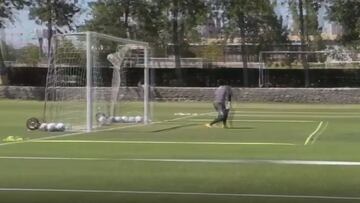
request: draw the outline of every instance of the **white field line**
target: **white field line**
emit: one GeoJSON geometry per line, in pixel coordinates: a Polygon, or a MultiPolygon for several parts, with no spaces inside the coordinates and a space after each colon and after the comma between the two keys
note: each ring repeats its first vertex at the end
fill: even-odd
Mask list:
{"type": "Polygon", "coordinates": [[[314,115],[356,115],[358,116],[360,112],[318,112],[310,111],[312,112],[300,111],[264,111],[243,111],[239,110],[241,111],[234,111],[237,113],[243,113],[260,114],[297,114],[314,115]]]}
{"type": "MultiPolygon", "coordinates": [[[[236,119],[231,121],[238,122],[261,122],[268,123],[266,122],[271,123],[312,123],[317,122],[319,121],[309,120],[240,120],[236,119]]],[[[191,121],[209,121],[209,119],[188,119],[191,121]]]]}
{"type": "Polygon", "coordinates": [[[266,145],[293,146],[297,144],[287,143],[277,143],[249,142],[198,142],[178,141],[130,141],[132,140],[124,141],[115,141],[95,140],[33,140],[28,142],[39,143],[99,143],[120,144],[172,144],[193,145],[266,145]]]}
{"type": "MultiPolygon", "coordinates": [[[[0,146],[15,144],[22,143],[30,142],[38,140],[44,140],[58,138],[71,136],[85,134],[88,132],[74,132],[76,133],[61,134],[63,135],[50,136],[38,138],[21,141],[16,142],[12,142],[0,143],[0,146]]],[[[91,131],[94,132],[98,132],[109,131],[117,129],[122,129],[135,127],[142,126],[141,124],[135,124],[137,125],[121,126],[122,127],[109,128],[98,130],[91,131]]]]}
{"type": "Polygon", "coordinates": [[[304,144],[305,145],[307,145],[312,138],[320,129],[323,123],[323,121],[321,121],[317,127],[307,138],[304,144]]]}
{"type": "Polygon", "coordinates": [[[267,114],[242,114],[239,112],[235,112],[237,117],[268,117],[272,118],[275,117],[290,117],[307,118],[360,118],[360,115],[295,115],[285,115],[267,114]]]}
{"type": "Polygon", "coordinates": [[[318,133],[316,135],[313,139],[311,143],[312,144],[314,144],[323,132],[327,129],[329,122],[326,122],[324,126],[325,127],[322,127],[321,131],[318,133]]]}
{"type": "Polygon", "coordinates": [[[117,194],[123,194],[146,195],[162,195],[185,196],[192,196],[215,197],[240,197],[263,198],[272,198],[295,199],[310,199],[325,200],[323,199],[332,200],[360,200],[360,197],[338,196],[313,195],[298,195],[276,194],[268,194],[234,193],[222,193],[200,192],[186,192],[164,191],[146,191],[124,190],[102,190],[80,189],[63,189],[41,188],[0,188],[0,192],[33,192],[56,193],[97,193],[110,194],[108,193],[117,194]]]}
{"type": "MultiPolygon", "coordinates": [[[[13,142],[0,143],[0,146],[10,145],[13,144],[24,143],[37,140],[43,140],[59,138],[72,136],[77,135],[85,134],[88,132],[74,132],[76,133],[71,133],[53,136],[50,136],[32,139],[26,140],[25,141],[13,142]]],[[[157,122],[153,122],[149,125],[162,123],[180,120],[204,115],[212,114],[215,112],[208,112],[206,113],[202,113],[195,115],[186,116],[178,118],[165,120],[157,122]]],[[[131,128],[133,127],[146,126],[142,124],[134,124],[136,125],[122,126],[110,128],[101,129],[92,131],[92,132],[90,133],[99,132],[111,131],[120,129],[131,128]]]]}
{"type": "Polygon", "coordinates": [[[322,166],[356,166],[356,167],[360,166],[360,162],[352,161],[332,161],[310,160],[263,160],[259,159],[259,160],[253,159],[255,160],[245,159],[179,159],[145,158],[107,158],[85,157],[45,157],[33,156],[35,157],[29,156],[0,156],[0,159],[17,160],[51,160],[56,161],[56,160],[79,161],[125,161],[146,162],[150,162],[181,163],[198,163],[221,164],[262,164],[285,165],[299,165],[322,166]]]}

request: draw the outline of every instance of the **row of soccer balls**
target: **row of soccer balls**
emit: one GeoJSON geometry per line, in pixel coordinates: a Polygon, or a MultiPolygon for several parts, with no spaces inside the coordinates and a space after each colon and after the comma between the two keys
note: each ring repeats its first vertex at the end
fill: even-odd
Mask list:
{"type": "Polygon", "coordinates": [[[141,116],[117,116],[111,117],[101,116],[98,118],[98,122],[101,124],[112,123],[141,123],[143,121],[143,117],[141,116]]]}
{"type": "MultiPolygon", "coordinates": [[[[143,121],[143,117],[139,116],[122,116],[108,117],[102,116],[98,118],[98,122],[102,124],[111,123],[139,123],[143,121]]],[[[64,123],[41,123],[39,127],[39,130],[53,132],[62,132],[66,130],[66,127],[64,123]]]]}
{"type": "Polygon", "coordinates": [[[39,130],[53,132],[61,132],[65,131],[66,127],[64,123],[41,123],[39,129],[39,130]]]}

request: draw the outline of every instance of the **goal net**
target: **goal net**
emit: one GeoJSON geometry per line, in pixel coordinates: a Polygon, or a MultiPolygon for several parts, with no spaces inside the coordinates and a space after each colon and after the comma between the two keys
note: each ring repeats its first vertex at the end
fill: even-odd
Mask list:
{"type": "Polygon", "coordinates": [[[54,37],[53,56],[48,69],[45,94],[44,117],[44,123],[63,123],[66,129],[73,130],[83,130],[90,131],[98,127],[118,123],[126,124],[133,123],[148,123],[151,118],[151,105],[149,97],[149,92],[148,43],[139,41],[135,41],[92,32],[57,35],[54,37]],[[135,68],[143,70],[138,83],[133,81],[135,77],[129,77],[128,71],[135,68]]]}
{"type": "Polygon", "coordinates": [[[340,74],[344,75],[344,70],[352,70],[359,65],[359,61],[349,52],[333,49],[323,51],[262,51],[259,55],[259,87],[304,87],[306,76],[305,72],[307,69],[309,87],[317,87],[331,85],[339,81],[340,74]]]}

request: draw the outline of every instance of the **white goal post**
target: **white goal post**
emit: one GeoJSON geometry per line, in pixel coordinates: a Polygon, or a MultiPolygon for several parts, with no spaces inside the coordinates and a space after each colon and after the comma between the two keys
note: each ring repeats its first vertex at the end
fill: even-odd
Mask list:
{"type": "Polygon", "coordinates": [[[150,85],[148,60],[150,47],[147,42],[136,41],[93,32],[81,32],[83,33],[60,34],[54,36],[53,51],[50,64],[48,71],[45,94],[44,115],[44,123],[63,123],[66,129],[78,131],[83,130],[89,132],[98,127],[118,123],[126,124],[137,123],[141,123],[148,124],[151,119],[151,104],[149,92],[150,85]],[[129,85],[127,71],[130,68],[143,68],[143,86],[139,86],[129,85]]]}

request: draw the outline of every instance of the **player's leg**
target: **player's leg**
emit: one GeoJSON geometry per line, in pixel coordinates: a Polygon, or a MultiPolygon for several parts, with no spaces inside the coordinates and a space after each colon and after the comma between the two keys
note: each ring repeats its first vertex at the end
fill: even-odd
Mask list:
{"type": "Polygon", "coordinates": [[[224,109],[225,111],[225,105],[222,103],[215,103],[214,105],[218,113],[218,115],[216,119],[212,122],[209,124],[212,125],[216,123],[220,122],[224,120],[225,113],[224,109]]]}
{"type": "Polygon", "coordinates": [[[223,105],[220,103],[214,103],[214,107],[215,109],[218,113],[217,117],[210,123],[205,125],[208,127],[210,127],[214,124],[219,122],[223,120],[224,114],[223,109],[223,105]]]}
{"type": "Polygon", "coordinates": [[[223,127],[225,128],[229,127],[227,125],[227,121],[230,109],[224,109],[223,123],[223,127]]]}

